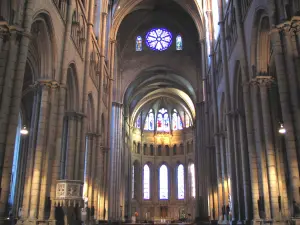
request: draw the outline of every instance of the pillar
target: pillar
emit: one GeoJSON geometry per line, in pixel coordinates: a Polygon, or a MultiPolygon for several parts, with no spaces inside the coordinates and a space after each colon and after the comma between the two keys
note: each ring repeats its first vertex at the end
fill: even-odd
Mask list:
{"type": "Polygon", "coordinates": [[[270,36],[273,48],[273,54],[275,59],[276,71],[277,78],[279,91],[280,101],[284,126],[286,130],[285,140],[287,152],[288,168],[290,174],[291,196],[293,204],[293,210],[294,208],[293,216],[299,217],[300,215],[294,213],[296,212],[300,212],[299,207],[300,202],[299,187],[299,163],[296,159],[297,159],[297,155],[295,133],[291,112],[290,103],[288,82],[287,80],[286,67],[284,63],[284,50],[282,44],[282,37],[280,32],[281,31],[274,27],[276,23],[274,14],[275,16],[276,9],[274,1],[268,0],[268,7],[270,16],[271,26],[270,36]]]}
{"type": "Polygon", "coordinates": [[[277,177],[278,175],[276,169],[276,162],[274,144],[272,127],[271,116],[270,118],[271,112],[269,107],[268,90],[268,86],[274,81],[270,78],[264,79],[259,79],[260,94],[261,98],[262,108],[263,123],[265,140],[267,159],[267,163],[268,177],[270,198],[271,214],[271,218],[275,220],[275,221],[279,219],[279,211],[278,196],[279,198],[278,183],[277,177]]]}
{"type": "MultiPolygon", "coordinates": [[[[264,209],[261,209],[261,213],[264,213],[260,215],[263,219],[270,219],[271,213],[270,215],[270,210],[269,191],[268,193],[269,187],[266,161],[265,148],[263,140],[263,132],[261,124],[263,123],[260,110],[261,108],[261,104],[265,104],[265,102],[261,102],[261,100],[259,97],[259,88],[258,84],[256,80],[255,79],[252,83],[252,102],[254,114],[255,129],[254,127],[255,134],[256,148],[258,158],[259,166],[259,175],[260,181],[259,179],[260,184],[259,189],[260,187],[260,201],[263,201],[263,204],[260,205],[264,207],[264,209]]],[[[255,204],[259,204],[256,202],[252,203],[255,204]]]]}
{"type": "Polygon", "coordinates": [[[121,170],[121,166],[122,162],[120,157],[122,153],[123,149],[123,138],[122,131],[123,115],[122,117],[123,108],[122,104],[114,102],[112,108],[111,135],[112,139],[111,140],[111,144],[109,172],[110,175],[109,180],[109,212],[109,219],[116,221],[120,219],[120,205],[122,204],[120,200],[122,189],[121,191],[120,185],[121,179],[120,175],[122,171],[121,170]]]}
{"type": "Polygon", "coordinates": [[[38,213],[39,199],[41,191],[42,170],[45,169],[44,166],[45,161],[44,160],[46,148],[45,149],[46,144],[47,134],[47,120],[49,117],[49,92],[50,87],[49,84],[41,82],[37,85],[40,85],[40,92],[41,98],[39,120],[37,135],[37,144],[35,149],[34,160],[33,172],[32,179],[31,193],[30,210],[29,217],[33,219],[37,219],[38,213]]]}

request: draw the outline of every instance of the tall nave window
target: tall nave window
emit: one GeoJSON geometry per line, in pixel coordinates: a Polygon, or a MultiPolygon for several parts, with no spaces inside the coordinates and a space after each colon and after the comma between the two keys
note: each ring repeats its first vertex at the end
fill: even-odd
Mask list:
{"type": "Polygon", "coordinates": [[[183,128],[181,119],[176,109],[173,110],[172,119],[172,130],[182,130],[183,128]]]}
{"type": "Polygon", "coordinates": [[[191,197],[195,198],[196,196],[195,178],[195,167],[193,162],[191,165],[190,163],[189,169],[189,173],[190,187],[191,197]]]}
{"type": "Polygon", "coordinates": [[[166,109],[163,108],[159,110],[157,117],[157,131],[170,131],[170,124],[168,112],[166,109]]]}
{"type": "Polygon", "coordinates": [[[154,129],[154,114],[152,109],[151,109],[148,114],[145,121],[144,130],[146,130],[153,131],[154,129]]]}
{"type": "Polygon", "coordinates": [[[144,174],[143,181],[143,190],[144,198],[145,200],[149,200],[150,198],[150,169],[148,165],[146,164],[144,167],[144,172],[143,176],[144,174]]]}
{"type": "Polygon", "coordinates": [[[159,173],[159,190],[160,198],[161,200],[168,199],[168,169],[166,165],[162,165],[160,168],[159,173]]]}
{"type": "Polygon", "coordinates": [[[178,184],[177,182],[178,187],[177,185],[178,193],[178,199],[182,200],[183,198],[184,200],[184,192],[185,194],[184,189],[184,167],[182,164],[178,166],[177,171],[177,180],[178,184]]]}

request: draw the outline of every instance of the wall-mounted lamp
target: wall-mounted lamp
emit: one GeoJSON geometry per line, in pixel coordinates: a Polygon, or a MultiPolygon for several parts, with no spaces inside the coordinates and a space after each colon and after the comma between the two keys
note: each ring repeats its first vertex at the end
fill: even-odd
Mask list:
{"type": "Polygon", "coordinates": [[[25,125],[24,125],[22,129],[20,131],[21,134],[24,135],[28,135],[29,132],[25,125]]]}
{"type": "Polygon", "coordinates": [[[278,131],[280,134],[285,134],[286,133],[286,129],[284,127],[282,123],[281,122],[280,127],[278,131]]]}

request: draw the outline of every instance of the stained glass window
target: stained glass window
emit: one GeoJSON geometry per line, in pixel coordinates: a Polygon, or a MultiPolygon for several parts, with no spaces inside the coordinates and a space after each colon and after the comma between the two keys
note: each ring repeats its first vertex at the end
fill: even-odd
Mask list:
{"type": "Polygon", "coordinates": [[[178,114],[176,109],[174,109],[172,116],[172,129],[175,130],[179,130],[183,129],[182,122],[180,117],[179,114],[178,114]]]}
{"type": "Polygon", "coordinates": [[[149,114],[146,118],[144,128],[144,130],[149,130],[149,114]]]}
{"type": "Polygon", "coordinates": [[[161,110],[160,108],[157,118],[157,130],[160,131],[169,131],[170,129],[170,122],[168,112],[166,109],[162,108],[161,110]]]}
{"type": "Polygon", "coordinates": [[[141,126],[141,119],[140,114],[136,120],[135,126],[136,128],[140,128],[141,126]]]}
{"type": "Polygon", "coordinates": [[[144,172],[143,183],[144,187],[142,188],[144,188],[143,193],[144,191],[144,199],[149,200],[150,198],[150,169],[148,165],[146,164],[144,167],[144,172]]]}
{"type": "Polygon", "coordinates": [[[154,129],[154,112],[153,114],[152,109],[149,114],[149,130],[153,131],[154,129]]]}
{"type": "Polygon", "coordinates": [[[134,194],[135,190],[135,167],[136,166],[132,165],[132,199],[134,199],[135,195],[134,197],[135,192],[134,194]]]}
{"type": "Polygon", "coordinates": [[[140,36],[139,35],[136,39],[136,51],[142,51],[142,37],[140,36]]]}
{"type": "Polygon", "coordinates": [[[154,28],[147,33],[146,38],[146,43],[149,48],[153,50],[159,51],[163,51],[169,48],[172,43],[172,36],[171,32],[164,28],[154,28]]]}
{"type": "Polygon", "coordinates": [[[190,119],[188,115],[186,113],[185,116],[185,126],[186,128],[190,127],[191,123],[190,125],[190,119]]]}
{"type": "Polygon", "coordinates": [[[160,199],[168,199],[168,169],[166,165],[162,165],[160,168],[159,173],[159,177],[160,181],[159,179],[160,189],[159,191],[160,195],[160,199]]]}
{"type": "Polygon", "coordinates": [[[176,50],[182,50],[183,48],[183,43],[181,35],[178,35],[176,38],[176,50]]]}
{"type": "Polygon", "coordinates": [[[154,114],[152,109],[151,109],[148,114],[145,121],[144,130],[148,130],[153,131],[154,129],[154,114]]]}
{"type": "Polygon", "coordinates": [[[191,165],[190,163],[189,170],[190,186],[191,195],[194,199],[196,196],[195,181],[195,167],[193,163],[191,165]]]}
{"type": "Polygon", "coordinates": [[[178,199],[184,199],[184,166],[182,164],[178,166],[177,173],[178,191],[178,199]]]}

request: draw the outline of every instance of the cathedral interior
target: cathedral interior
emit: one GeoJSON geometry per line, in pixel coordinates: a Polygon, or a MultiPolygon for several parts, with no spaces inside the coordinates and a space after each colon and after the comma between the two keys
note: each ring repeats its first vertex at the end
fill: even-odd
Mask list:
{"type": "Polygon", "coordinates": [[[300,0],[0,0],[0,224],[40,225],[146,224],[295,225],[300,223],[300,0]]]}

